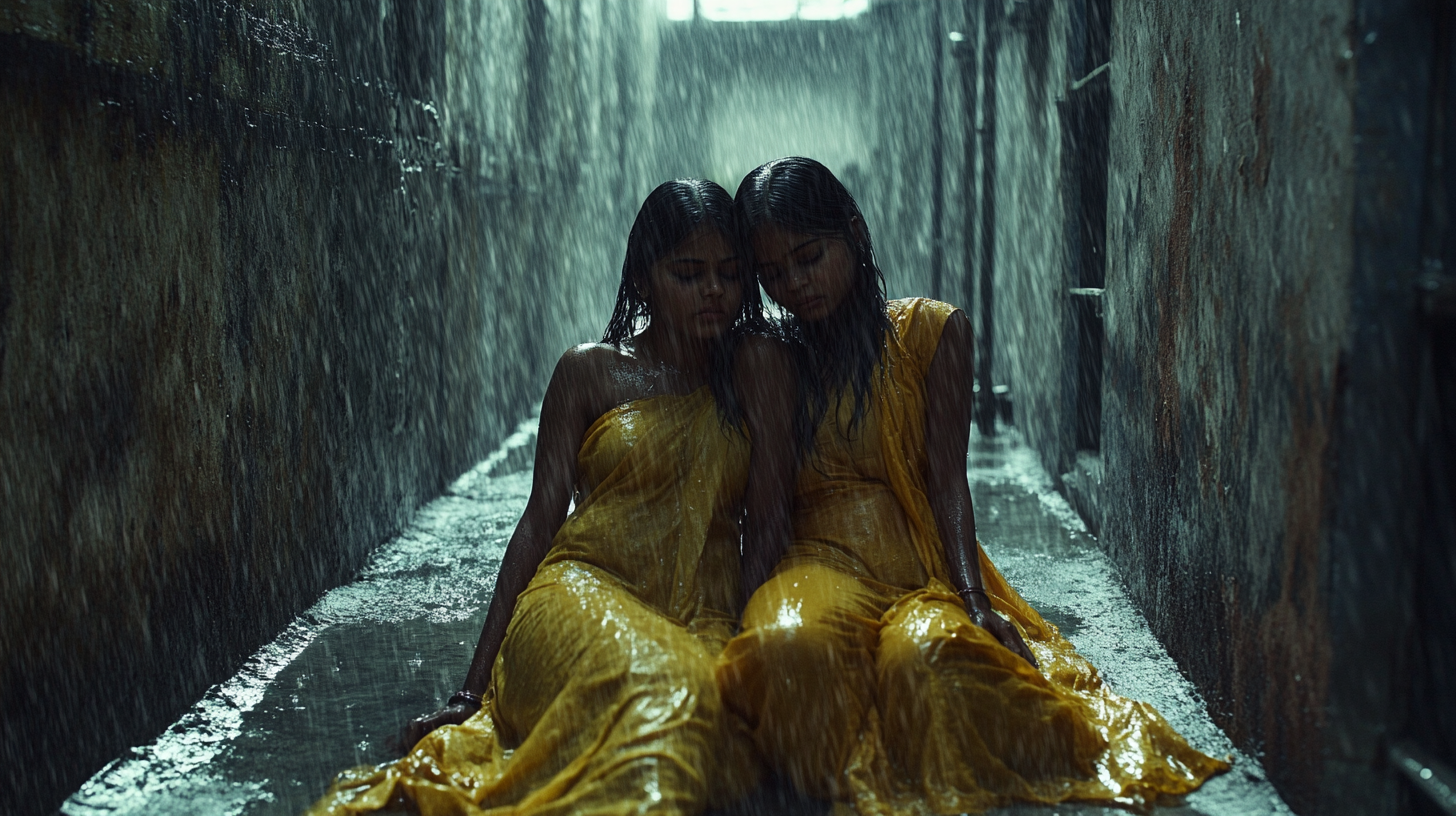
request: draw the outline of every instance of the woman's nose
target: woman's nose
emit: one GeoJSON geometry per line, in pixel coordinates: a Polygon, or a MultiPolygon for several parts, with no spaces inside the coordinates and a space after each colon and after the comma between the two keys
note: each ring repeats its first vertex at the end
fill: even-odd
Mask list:
{"type": "Polygon", "coordinates": [[[711,273],[704,276],[704,284],[703,291],[705,295],[721,295],[724,289],[721,277],[715,273],[711,273]]]}

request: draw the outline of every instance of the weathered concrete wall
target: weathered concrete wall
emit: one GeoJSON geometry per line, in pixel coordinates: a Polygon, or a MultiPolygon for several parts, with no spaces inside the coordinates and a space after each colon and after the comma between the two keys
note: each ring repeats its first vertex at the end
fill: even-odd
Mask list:
{"type": "Polygon", "coordinates": [[[76,2],[0,2],[0,448],[0,707],[5,713],[0,745],[8,812],[46,812],[101,764],[163,725],[324,589],[345,576],[447,479],[469,465],[534,401],[560,348],[599,333],[613,294],[626,228],[644,189],[641,112],[650,110],[657,18],[647,4],[591,1],[395,3],[76,2]]]}
{"type": "MultiPolygon", "coordinates": [[[[1433,25],[1429,6],[1327,2],[1288,7],[1217,2],[1188,6],[1114,0],[1112,5],[1111,114],[1100,451],[1078,453],[1074,308],[1064,292],[1078,284],[1067,196],[1077,194],[1058,120],[1078,100],[1071,83],[1097,67],[1076,54],[1076,24],[1092,3],[1008,3],[999,51],[995,372],[1012,387],[1018,423],[1051,472],[1064,473],[1086,455],[1103,471],[1102,489],[1082,503],[1155,631],[1205,694],[1220,726],[1263,759],[1284,795],[1301,813],[1393,813],[1402,800],[1383,753],[1403,733],[1425,733],[1432,746],[1446,740],[1408,722],[1451,716],[1424,692],[1425,711],[1409,709],[1407,669],[1415,641],[1439,663],[1449,650],[1431,647],[1450,627],[1409,601],[1423,512],[1431,530],[1450,524],[1423,484],[1414,426],[1423,335],[1414,285],[1421,262],[1422,189],[1430,160],[1427,139],[1433,25]],[[1040,24],[1016,24],[1016,15],[1044,17],[1040,24]]],[[[1445,569],[1443,556],[1424,545],[1425,561],[1445,569]]]]}
{"type": "Polygon", "coordinates": [[[1339,361],[1348,333],[1354,152],[1349,43],[1350,4],[1338,0],[1301,8],[1213,3],[1181,9],[1132,2],[1115,3],[1112,80],[1114,106],[1110,157],[1103,452],[1107,484],[1103,540],[1160,637],[1205,693],[1218,721],[1238,743],[1258,748],[1285,796],[1299,811],[1313,810],[1319,800],[1331,661],[1327,559],[1339,361]]]}

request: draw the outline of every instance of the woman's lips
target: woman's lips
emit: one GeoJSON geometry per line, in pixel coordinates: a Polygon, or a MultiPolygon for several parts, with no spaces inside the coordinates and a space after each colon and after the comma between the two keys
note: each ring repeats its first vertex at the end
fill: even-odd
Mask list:
{"type": "Polygon", "coordinates": [[[823,296],[815,296],[799,302],[798,309],[802,311],[808,311],[820,307],[824,302],[823,296]]]}

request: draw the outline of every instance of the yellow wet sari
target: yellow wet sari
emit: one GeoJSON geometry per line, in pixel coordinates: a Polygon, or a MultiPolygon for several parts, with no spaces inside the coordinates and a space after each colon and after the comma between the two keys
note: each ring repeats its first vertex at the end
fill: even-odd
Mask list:
{"type": "Polygon", "coordinates": [[[742,435],[721,425],[712,395],[706,386],[686,396],[663,396],[635,401],[607,412],[587,430],[578,454],[579,485],[586,497],[561,527],[534,578],[520,596],[493,670],[491,696],[482,710],[461,726],[445,726],[424,737],[407,756],[393,763],[342,773],[309,814],[346,814],[405,807],[426,814],[691,814],[742,795],[756,782],[757,760],[742,722],[724,711],[714,680],[713,663],[732,633],[738,586],[738,514],[747,471],[748,443],[742,435]]]}
{"type": "Polygon", "coordinates": [[[1009,586],[982,550],[979,567],[994,609],[1016,624],[1041,665],[1039,673],[972,622],[952,586],[927,494],[924,381],[952,306],[923,298],[890,303],[891,326],[881,379],[864,418],[849,432],[853,398],[841,399],[816,432],[816,452],[801,469],[793,509],[793,543],[771,577],[751,598],[741,631],[719,660],[718,677],[726,703],[744,717],[768,763],[806,793],[846,803],[861,814],[963,813],[1021,801],[1098,800],[1143,807],[1163,795],[1184,794],[1229,765],[1194,750],[1150,705],[1120,697],[1105,686],[1096,669],[1009,586]]]}

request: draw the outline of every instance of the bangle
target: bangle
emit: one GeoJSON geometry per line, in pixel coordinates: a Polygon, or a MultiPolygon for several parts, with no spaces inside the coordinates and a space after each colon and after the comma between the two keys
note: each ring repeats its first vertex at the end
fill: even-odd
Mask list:
{"type": "Polygon", "coordinates": [[[466,690],[462,689],[451,696],[447,702],[447,706],[453,706],[465,702],[471,703],[478,709],[482,708],[484,700],[482,696],[466,690]]]}
{"type": "Polygon", "coordinates": [[[968,593],[979,593],[989,602],[993,601],[991,597],[982,587],[972,587],[963,590],[959,590],[958,594],[962,596],[968,593]]]}

